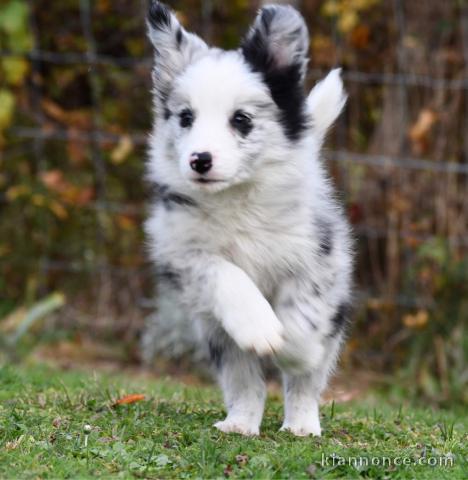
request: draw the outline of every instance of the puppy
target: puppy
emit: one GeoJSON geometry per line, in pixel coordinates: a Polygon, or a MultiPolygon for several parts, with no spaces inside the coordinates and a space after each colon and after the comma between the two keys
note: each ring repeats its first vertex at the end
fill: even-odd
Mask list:
{"type": "Polygon", "coordinates": [[[167,7],[158,2],[151,3],[148,18],[149,37],[155,49],[154,82],[154,130],[150,140],[148,174],[150,182],[156,185],[159,192],[146,225],[152,259],[158,268],[158,315],[167,323],[182,317],[189,319],[214,364],[226,404],[227,417],[214,425],[221,431],[252,435],[258,434],[267,395],[259,357],[270,356],[282,372],[284,382],[285,414],[282,428],[300,436],[320,435],[319,401],[342,344],[351,304],[352,251],[349,228],[319,156],[324,136],[344,106],[346,99],[339,70],[334,70],[306,96],[304,86],[308,60],[309,36],[304,20],[296,10],[287,6],[267,6],[261,10],[237,51],[225,51],[210,47],[197,36],[186,31],[167,7]]]}

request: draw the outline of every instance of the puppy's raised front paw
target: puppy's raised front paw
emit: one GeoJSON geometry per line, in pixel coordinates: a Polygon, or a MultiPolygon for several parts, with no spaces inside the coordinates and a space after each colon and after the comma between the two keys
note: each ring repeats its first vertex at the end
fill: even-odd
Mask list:
{"type": "Polygon", "coordinates": [[[278,319],[268,302],[262,297],[246,305],[237,312],[230,312],[230,319],[229,324],[234,326],[229,333],[241,349],[253,351],[259,355],[267,355],[280,351],[284,343],[283,332],[284,334],[284,327],[278,319]]]}

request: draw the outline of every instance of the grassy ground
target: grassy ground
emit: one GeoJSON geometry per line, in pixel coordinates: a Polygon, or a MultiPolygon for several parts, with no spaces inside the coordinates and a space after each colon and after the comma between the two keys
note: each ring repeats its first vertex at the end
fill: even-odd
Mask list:
{"type": "Polygon", "coordinates": [[[119,375],[99,375],[74,372],[60,372],[43,367],[7,367],[0,367],[0,478],[226,478],[398,478],[457,479],[467,478],[466,461],[466,434],[467,420],[458,413],[394,407],[373,402],[329,405],[322,408],[323,437],[300,439],[278,431],[281,421],[281,403],[279,398],[269,399],[261,437],[249,439],[217,432],[211,425],[224,415],[219,394],[216,389],[180,385],[167,380],[158,381],[119,375]],[[124,394],[146,394],[145,400],[126,405],[112,406],[124,394]],[[393,464],[393,459],[411,464],[403,466],[393,464]],[[84,428],[89,423],[92,431],[86,436],[84,428]],[[428,466],[435,461],[438,466],[428,466]]]}

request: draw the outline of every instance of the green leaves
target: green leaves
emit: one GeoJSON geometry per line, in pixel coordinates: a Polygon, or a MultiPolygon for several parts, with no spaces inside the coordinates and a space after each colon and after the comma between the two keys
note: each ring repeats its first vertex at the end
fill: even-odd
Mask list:
{"type": "Polygon", "coordinates": [[[6,83],[13,86],[19,86],[23,81],[26,75],[29,71],[30,65],[28,61],[23,58],[15,57],[6,57],[1,60],[0,65],[5,77],[6,83]]]}
{"type": "Polygon", "coordinates": [[[7,1],[4,5],[0,6],[0,35],[3,31],[2,42],[2,46],[3,48],[3,40],[7,49],[14,52],[23,53],[31,49],[32,47],[32,38],[28,24],[29,10],[27,3],[21,0],[13,0],[11,1],[7,1]]]}
{"type": "MultiPolygon", "coordinates": [[[[26,2],[21,0],[10,0],[0,6],[0,49],[16,53],[27,53],[32,47],[32,38],[28,22],[29,9],[26,2]]],[[[0,65],[0,78],[4,78],[6,84],[10,87],[20,86],[29,70],[29,65],[28,61],[22,58],[12,57],[1,58],[0,65]]],[[[6,87],[0,89],[0,150],[5,142],[3,135],[3,131],[10,126],[13,119],[16,102],[14,92],[10,89],[6,87]]]]}
{"type": "Polygon", "coordinates": [[[13,116],[15,104],[15,98],[12,92],[6,89],[0,89],[0,136],[3,129],[4,129],[10,125],[13,116]]]}

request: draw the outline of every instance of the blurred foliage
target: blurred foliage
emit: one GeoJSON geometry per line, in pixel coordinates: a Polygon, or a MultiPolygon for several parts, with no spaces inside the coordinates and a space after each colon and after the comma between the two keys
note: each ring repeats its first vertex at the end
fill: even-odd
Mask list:
{"type": "Polygon", "coordinates": [[[359,26],[360,22],[360,15],[373,7],[382,0],[326,0],[321,8],[324,15],[337,19],[337,26],[340,32],[345,34],[349,33],[359,26]]]}
{"type": "MultiPolygon", "coordinates": [[[[28,26],[28,17],[29,13],[27,5],[24,1],[18,0],[12,0],[0,5],[0,48],[15,53],[27,52],[31,49],[32,43],[31,35],[28,26]]],[[[0,76],[3,80],[0,86],[0,148],[4,145],[5,141],[3,134],[4,130],[12,123],[16,102],[15,89],[21,86],[29,70],[29,63],[24,58],[18,57],[6,57],[0,59],[0,76]]]]}
{"type": "MultiPolygon", "coordinates": [[[[143,186],[145,137],[151,126],[150,68],[152,54],[145,36],[143,2],[99,0],[90,3],[90,17],[80,8],[88,2],[4,0],[0,3],[0,267],[0,320],[20,308],[29,309],[53,291],[67,292],[67,306],[52,320],[55,332],[64,330],[72,341],[92,329],[94,339],[123,343],[129,356],[134,359],[138,332],[147,313],[139,304],[143,298],[151,298],[151,271],[146,264],[142,228],[148,194],[143,186]],[[93,36],[98,63],[88,64],[85,56],[89,47],[85,25],[93,36]],[[38,57],[37,52],[59,54],[56,58],[38,57]]],[[[349,365],[385,371],[399,370],[402,380],[412,392],[439,403],[463,398],[467,378],[465,321],[468,317],[466,176],[361,164],[330,162],[330,168],[345,197],[358,240],[359,256],[356,275],[366,298],[358,310],[357,326],[344,357],[349,365]]],[[[347,71],[382,75],[403,74],[414,80],[420,77],[458,81],[466,77],[460,7],[456,2],[423,1],[401,2],[402,13],[394,10],[397,3],[378,0],[314,0],[300,2],[311,31],[311,85],[339,63],[347,71]]],[[[419,82],[384,81],[382,76],[363,81],[347,81],[349,100],[347,109],[328,142],[331,149],[404,158],[421,157],[436,163],[465,163],[467,89],[451,89],[419,82]]],[[[191,0],[168,1],[184,24],[214,44],[235,49],[258,8],[258,1],[238,0],[230,2],[191,0]]]]}
{"type": "Polygon", "coordinates": [[[468,258],[455,256],[444,239],[437,238],[420,246],[416,255],[414,268],[409,274],[425,295],[433,307],[429,312],[421,308],[416,314],[403,316],[404,326],[410,331],[407,341],[410,360],[403,372],[407,377],[412,388],[413,394],[421,394],[435,401],[446,402],[452,399],[468,402],[466,355],[468,351],[468,337],[465,332],[468,308],[468,258]]]}

